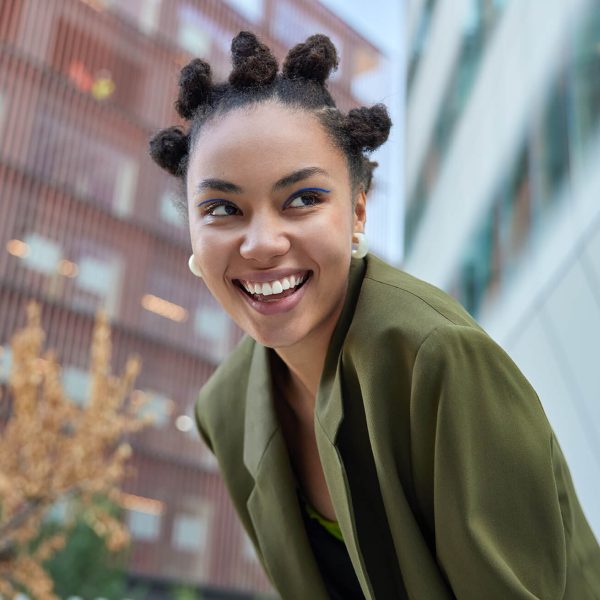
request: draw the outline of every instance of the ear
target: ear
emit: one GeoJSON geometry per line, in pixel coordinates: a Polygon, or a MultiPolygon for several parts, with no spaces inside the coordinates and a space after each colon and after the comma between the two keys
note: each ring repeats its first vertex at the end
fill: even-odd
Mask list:
{"type": "Polygon", "coordinates": [[[354,203],[353,220],[353,233],[364,232],[366,223],[366,195],[365,191],[361,189],[361,190],[357,192],[354,203]]]}

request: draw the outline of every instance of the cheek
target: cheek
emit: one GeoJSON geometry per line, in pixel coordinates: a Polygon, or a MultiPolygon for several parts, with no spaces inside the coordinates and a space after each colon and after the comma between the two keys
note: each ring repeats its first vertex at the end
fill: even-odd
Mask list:
{"type": "Polygon", "coordinates": [[[345,213],[335,218],[322,221],[319,225],[311,228],[310,236],[304,240],[309,243],[309,251],[315,258],[316,262],[320,263],[324,268],[330,267],[341,273],[345,272],[340,263],[349,263],[351,255],[351,221],[349,216],[345,213]]]}
{"type": "Polygon", "coordinates": [[[214,296],[218,295],[218,286],[223,280],[223,275],[227,268],[228,262],[231,252],[224,237],[213,231],[208,231],[204,228],[190,224],[191,246],[197,262],[203,274],[203,279],[211,292],[214,296]]]}

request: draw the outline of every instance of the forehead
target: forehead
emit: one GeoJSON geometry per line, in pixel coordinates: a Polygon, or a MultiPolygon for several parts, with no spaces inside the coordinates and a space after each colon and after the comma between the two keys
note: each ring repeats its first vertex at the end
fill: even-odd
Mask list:
{"type": "Polygon", "coordinates": [[[188,172],[188,180],[206,176],[218,176],[235,180],[241,177],[265,175],[272,173],[273,177],[279,178],[282,172],[287,172],[307,166],[318,166],[335,175],[341,168],[343,177],[347,175],[346,159],[314,114],[304,110],[284,106],[276,102],[268,102],[233,110],[207,123],[200,132],[192,150],[188,172]]]}

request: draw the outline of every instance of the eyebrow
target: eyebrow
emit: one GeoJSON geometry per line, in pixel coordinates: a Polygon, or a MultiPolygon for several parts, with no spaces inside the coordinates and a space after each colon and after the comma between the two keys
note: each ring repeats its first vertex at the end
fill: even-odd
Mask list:
{"type": "MultiPolygon", "coordinates": [[[[277,191],[304,180],[315,175],[322,175],[329,176],[326,171],[318,167],[307,167],[293,172],[279,179],[272,187],[272,191],[277,191]]],[[[243,189],[238,185],[228,181],[216,178],[209,178],[200,182],[197,187],[197,194],[207,190],[211,190],[220,191],[226,193],[242,193],[243,189]]]]}
{"type": "Polygon", "coordinates": [[[227,193],[240,193],[243,191],[241,187],[235,184],[221,179],[215,178],[209,178],[200,182],[197,187],[197,193],[200,193],[206,190],[212,190],[221,191],[227,193]]]}
{"type": "Polygon", "coordinates": [[[279,179],[273,186],[272,190],[277,191],[294,184],[306,179],[314,175],[328,175],[328,173],[319,167],[308,167],[293,172],[279,179]]]}

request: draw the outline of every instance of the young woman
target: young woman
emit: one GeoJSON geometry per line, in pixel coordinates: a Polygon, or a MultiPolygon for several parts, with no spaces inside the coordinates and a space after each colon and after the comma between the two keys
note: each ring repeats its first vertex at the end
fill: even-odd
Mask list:
{"type": "Polygon", "coordinates": [[[498,599],[600,599],[600,550],[577,501],[565,461],[533,389],[508,357],[451,297],[365,253],[366,199],[373,167],[365,155],[386,141],[391,124],[383,105],[340,113],[326,88],[326,79],[337,64],[336,50],[326,36],[316,35],[289,51],[280,74],[272,53],[251,34],[243,31],[232,42],[233,69],[227,83],[212,84],[209,65],[197,59],[182,69],[177,110],[191,124],[187,132],[171,127],[152,138],[150,152],[155,161],[183,182],[193,250],[189,265],[247,336],[202,389],[197,405],[198,428],[217,458],[239,516],[273,585],[284,599],[498,599]]]}

